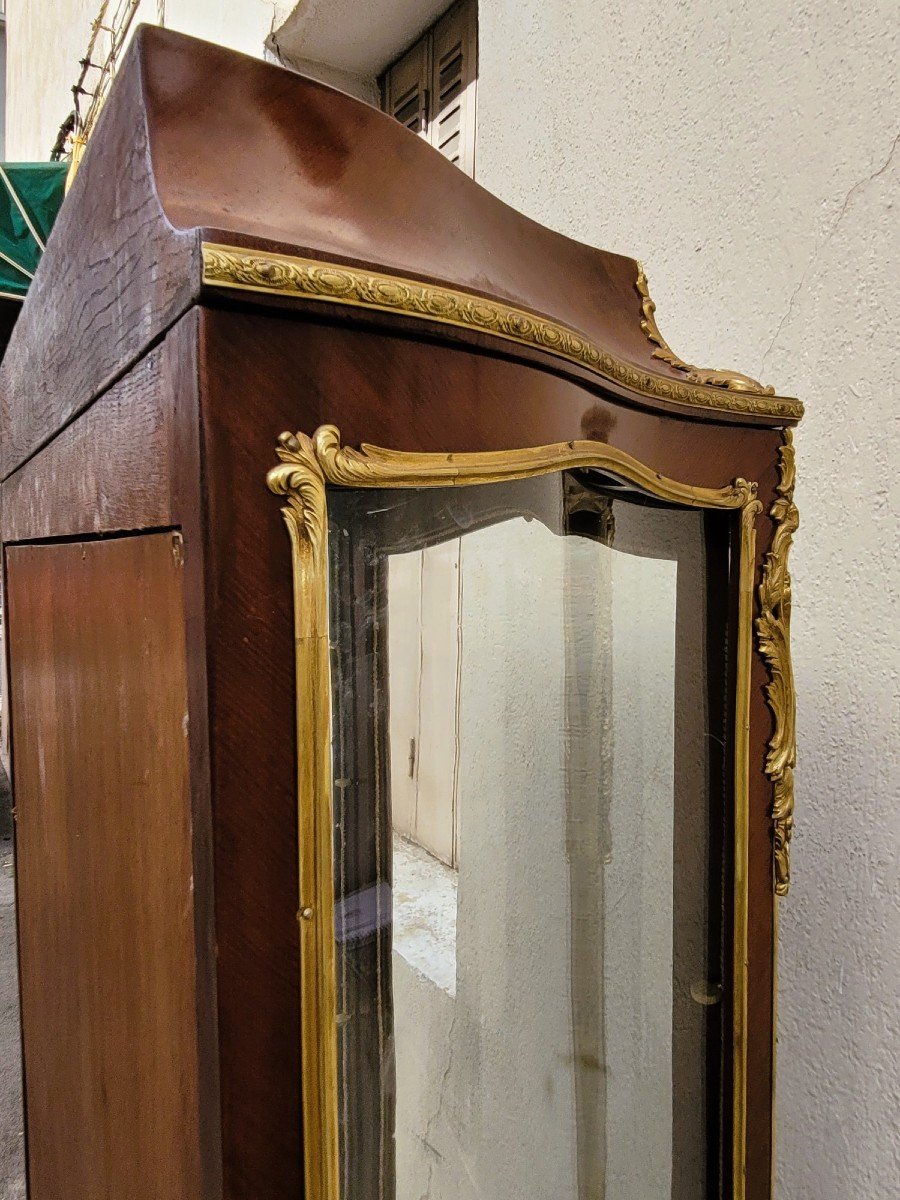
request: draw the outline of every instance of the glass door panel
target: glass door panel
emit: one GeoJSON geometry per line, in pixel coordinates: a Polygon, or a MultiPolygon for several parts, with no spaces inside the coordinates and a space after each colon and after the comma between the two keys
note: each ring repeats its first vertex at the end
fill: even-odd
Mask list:
{"type": "Polygon", "coordinates": [[[728,515],[665,506],[570,471],[508,484],[412,491],[329,491],[329,495],[341,1196],[355,1200],[693,1200],[721,1194],[723,1024],[728,978],[725,947],[728,546],[728,515]]]}

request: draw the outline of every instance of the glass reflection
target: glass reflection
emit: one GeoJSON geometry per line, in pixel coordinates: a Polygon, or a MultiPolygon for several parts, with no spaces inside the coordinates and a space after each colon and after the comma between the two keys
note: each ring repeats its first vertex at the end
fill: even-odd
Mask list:
{"type": "Polygon", "coordinates": [[[640,503],[570,473],[507,485],[414,492],[336,491],[329,495],[333,656],[336,904],[342,1198],[353,1200],[686,1200],[719,1193],[723,887],[725,600],[728,593],[728,536],[722,516],[640,503]]]}

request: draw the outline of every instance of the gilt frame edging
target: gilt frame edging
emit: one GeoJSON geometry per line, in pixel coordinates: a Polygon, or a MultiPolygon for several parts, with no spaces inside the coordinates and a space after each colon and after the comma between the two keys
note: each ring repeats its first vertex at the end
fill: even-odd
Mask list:
{"type": "Polygon", "coordinates": [[[768,667],[769,681],[766,686],[766,698],[773,717],[773,732],[769,742],[765,765],[766,774],[775,787],[772,812],[774,880],[775,893],[780,897],[787,896],[790,885],[790,847],[794,826],[794,768],[796,760],[796,696],[790,644],[791,578],[788,562],[793,536],[799,525],[799,513],[793,498],[796,473],[792,432],[786,429],[778,460],[779,481],[775,489],[776,497],[769,511],[774,530],[771,545],[765,556],[758,595],[759,609],[756,625],[759,650],[768,667]]]}
{"type": "MultiPolygon", "coordinates": [[[[471,292],[371,269],[267,251],[202,242],[202,285],[212,288],[277,295],[299,300],[330,303],[374,310],[467,329],[538,350],[572,363],[638,395],[696,410],[772,419],[772,423],[800,420],[804,407],[798,399],[776,396],[747,377],[731,372],[702,372],[679,359],[666,347],[669,357],[659,351],[665,343],[646,333],[657,346],[653,355],[687,373],[686,381],[653,373],[619,358],[572,327],[532,311],[471,292]]],[[[634,286],[642,301],[642,328],[647,332],[648,295],[644,273],[640,268],[634,286]]]]}
{"type": "Polygon", "coordinates": [[[333,915],[331,716],[327,576],[327,487],[401,488],[461,486],[516,480],[568,469],[591,468],[607,471],[660,499],[686,506],[734,511],[740,515],[737,662],[734,717],[735,758],[734,921],[732,1043],[732,1200],[745,1200],[747,1070],[749,754],[750,686],[753,646],[756,520],[762,509],[755,484],[740,478],[720,489],[694,487],[664,477],[621,450],[599,442],[577,441],[509,451],[444,454],[395,451],[364,444],[357,450],[342,446],[336,426],[324,425],[313,436],[285,433],[279,438],[278,463],[266,476],[270,491],[287,499],[283,510],[292,552],[296,687],[301,1025],[301,1094],[304,1117],[304,1170],[307,1200],[339,1200],[339,1161],[335,955],[333,915]]]}

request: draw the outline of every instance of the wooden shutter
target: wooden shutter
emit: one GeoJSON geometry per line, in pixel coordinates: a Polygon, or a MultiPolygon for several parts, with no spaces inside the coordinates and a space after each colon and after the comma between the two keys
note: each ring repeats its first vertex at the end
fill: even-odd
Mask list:
{"type": "Polygon", "coordinates": [[[475,95],[477,75],[477,44],[476,7],[473,0],[465,0],[452,8],[385,73],[381,80],[383,109],[421,136],[469,175],[474,175],[475,123],[475,95]]]}
{"type": "Polygon", "coordinates": [[[474,170],[476,60],[475,5],[467,1],[455,6],[437,23],[432,32],[430,118],[429,140],[434,147],[471,176],[474,170]]]}
{"type": "Polygon", "coordinates": [[[430,68],[427,39],[423,38],[418,42],[392,67],[384,75],[382,85],[383,109],[411,130],[422,136],[427,136],[429,120],[428,105],[428,80],[430,68]]]}

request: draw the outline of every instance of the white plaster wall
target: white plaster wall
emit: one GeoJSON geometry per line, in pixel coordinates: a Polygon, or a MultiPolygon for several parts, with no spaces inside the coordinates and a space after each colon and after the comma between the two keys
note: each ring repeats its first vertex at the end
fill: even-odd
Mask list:
{"type": "MultiPolygon", "coordinates": [[[[7,99],[6,158],[10,161],[41,161],[49,158],[59,127],[73,108],[71,89],[77,79],[90,36],[91,24],[101,8],[101,0],[7,0],[7,99]]],[[[287,15],[294,5],[274,3],[270,0],[166,0],[161,7],[158,0],[141,0],[131,31],[141,22],[158,23],[162,8],[165,26],[263,58],[265,38],[287,15]]]]}
{"type": "Polygon", "coordinates": [[[6,36],[5,21],[0,21],[0,160],[5,160],[5,118],[6,96],[6,36]]]}
{"type": "MultiPolygon", "coordinates": [[[[271,0],[165,0],[164,9],[165,26],[227,47],[245,53],[263,57],[265,39],[285,18],[293,7],[291,2],[278,3],[271,0]]],[[[148,0],[141,0],[145,6],[148,0]]]]}
{"type": "Polygon", "coordinates": [[[277,54],[294,64],[303,59],[311,65],[325,65],[347,76],[374,78],[440,17],[451,4],[446,0],[365,0],[364,5],[358,0],[300,0],[295,4],[286,6],[291,10],[284,22],[275,25],[269,44],[277,54]]]}
{"type": "Polygon", "coordinates": [[[893,0],[866,3],[709,0],[633,5],[620,0],[481,0],[476,175],[485,186],[539,220],[577,238],[644,259],[665,336],[691,361],[741,369],[807,401],[808,415],[797,436],[801,527],[794,554],[794,631],[800,748],[793,888],[781,915],[778,1179],[782,1198],[891,1200],[900,1176],[900,972],[896,605],[897,313],[900,308],[896,195],[898,12],[893,0]]]}
{"type": "Polygon", "coordinates": [[[79,61],[86,51],[92,19],[98,7],[95,0],[7,0],[7,86],[5,158],[9,161],[41,161],[49,159],[60,126],[73,108],[72,88],[79,73],[79,61]]]}

